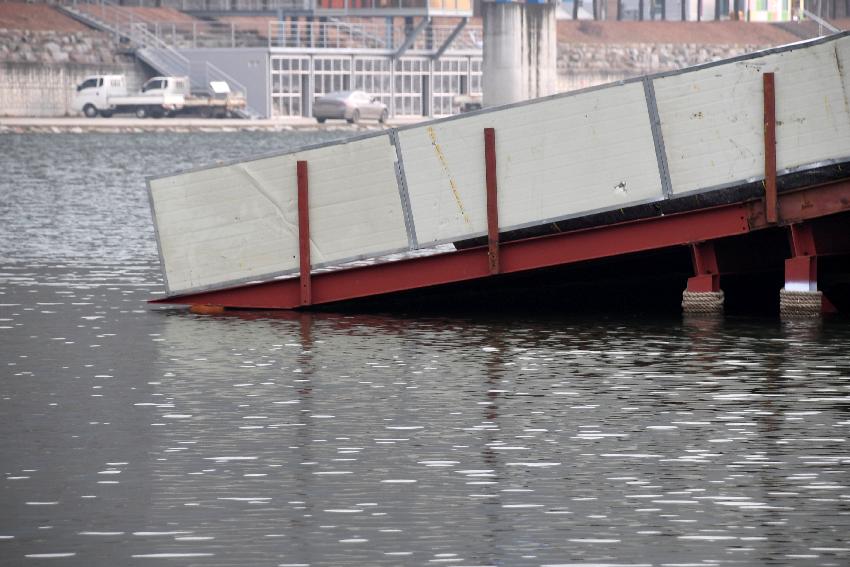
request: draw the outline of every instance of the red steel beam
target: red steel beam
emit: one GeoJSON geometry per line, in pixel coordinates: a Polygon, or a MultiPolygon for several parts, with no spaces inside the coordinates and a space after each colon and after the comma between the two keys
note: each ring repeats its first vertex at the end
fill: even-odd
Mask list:
{"type": "MultiPolygon", "coordinates": [[[[783,193],[778,200],[778,217],[784,225],[827,216],[850,210],[850,178],[838,181],[816,186],[806,187],[783,193]]],[[[766,208],[763,200],[749,201],[749,226],[754,230],[768,226],[772,224],[766,217],[766,208]]]]}
{"type": "MultiPolygon", "coordinates": [[[[589,260],[700,242],[742,234],[772,226],[765,218],[764,200],[721,206],[503,243],[500,247],[500,273],[508,274],[589,260]]],[[[322,304],[489,277],[488,247],[479,247],[430,256],[316,274],[312,279],[312,304],[322,304]]],[[[154,300],[151,303],[190,304],[208,304],[239,308],[290,309],[302,306],[299,277],[220,290],[154,300]]],[[[781,195],[778,204],[780,213],[787,212],[789,217],[802,220],[850,210],[850,179],[781,195]]]]}
{"type": "Polygon", "coordinates": [[[310,246],[309,212],[308,193],[308,161],[297,161],[296,167],[297,175],[298,225],[299,231],[299,260],[300,306],[308,306],[312,304],[312,292],[310,246]]]}
{"type": "Polygon", "coordinates": [[[813,220],[807,222],[811,223],[814,231],[815,249],[818,256],[825,256],[843,254],[850,254],[850,220],[847,215],[836,215],[813,220]]]}
{"type": "Polygon", "coordinates": [[[768,72],[763,74],[764,118],[764,154],[765,178],[764,182],[765,192],[765,207],[767,221],[771,223],[777,222],[777,195],[776,172],[776,126],[774,73],[768,72]]]}
{"type": "Polygon", "coordinates": [[[818,252],[816,246],[814,230],[811,223],[796,223],[789,226],[789,234],[792,253],[793,257],[806,256],[817,256],[818,252]]]}
{"type": "Polygon", "coordinates": [[[719,281],[719,272],[715,247],[712,241],[702,242],[692,244],[691,248],[694,271],[694,276],[688,279],[687,286],[687,290],[691,292],[716,292],[720,290],[719,281]]]}
{"type": "Polygon", "coordinates": [[[817,289],[817,251],[812,222],[792,224],[788,227],[792,258],[785,259],[785,289],[796,291],[813,291],[817,289]]]}
{"type": "Polygon", "coordinates": [[[497,186],[496,154],[495,145],[495,128],[484,128],[485,169],[487,215],[488,225],[488,262],[490,275],[496,275],[500,272],[499,245],[499,232],[497,186]]]}

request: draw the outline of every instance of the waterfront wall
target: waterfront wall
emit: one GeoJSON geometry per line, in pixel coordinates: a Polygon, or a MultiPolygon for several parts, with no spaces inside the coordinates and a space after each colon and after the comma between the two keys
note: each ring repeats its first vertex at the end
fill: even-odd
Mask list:
{"type": "Polygon", "coordinates": [[[558,91],[563,92],[620,80],[641,75],[668,71],[757,51],[771,46],[748,44],[737,45],[667,44],[636,43],[626,44],[595,43],[560,43],[558,47],[557,69],[558,73],[558,91]]]}
{"type": "Polygon", "coordinates": [[[146,75],[138,64],[130,63],[96,64],[73,63],[51,64],[20,62],[0,62],[0,116],[49,117],[75,115],[71,105],[76,85],[80,83],[84,77],[95,74],[126,74],[131,89],[138,88],[146,75]]]}
{"type": "Polygon", "coordinates": [[[86,76],[96,74],[123,74],[127,76],[129,89],[138,88],[145,78],[145,71],[132,56],[122,54],[120,47],[110,36],[93,32],[67,32],[0,29],[0,116],[62,116],[74,114],[71,105],[75,87],[86,76]]]}

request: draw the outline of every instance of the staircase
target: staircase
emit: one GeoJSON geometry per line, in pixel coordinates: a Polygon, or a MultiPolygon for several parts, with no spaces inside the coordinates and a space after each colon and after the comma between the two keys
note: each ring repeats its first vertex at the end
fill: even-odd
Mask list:
{"type": "MultiPolygon", "coordinates": [[[[245,86],[208,61],[191,61],[152,30],[158,30],[158,25],[134,14],[125,12],[107,0],[73,0],[57,7],[71,17],[91,27],[115,36],[118,41],[125,42],[134,49],[136,57],[161,74],[167,76],[182,76],[189,77],[191,92],[213,96],[209,81],[226,81],[230,86],[232,92],[247,99],[248,92],[245,86]]],[[[245,118],[260,116],[256,111],[247,106],[241,113],[245,118]]]]}

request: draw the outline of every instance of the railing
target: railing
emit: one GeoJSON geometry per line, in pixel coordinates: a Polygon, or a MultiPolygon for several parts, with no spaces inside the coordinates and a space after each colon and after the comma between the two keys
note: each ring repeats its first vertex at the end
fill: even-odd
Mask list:
{"type": "Polygon", "coordinates": [[[158,5],[156,0],[138,0],[140,5],[170,7],[183,11],[212,11],[216,12],[237,11],[250,11],[257,12],[261,11],[294,10],[309,10],[313,7],[311,0],[162,0],[158,5]]]}
{"type": "Polygon", "coordinates": [[[382,49],[388,49],[386,37],[385,26],[374,24],[352,24],[340,22],[268,21],[268,47],[310,48],[343,48],[362,47],[382,49]]]}
{"type": "MultiPolygon", "coordinates": [[[[161,49],[171,49],[263,47],[314,48],[358,48],[395,50],[401,46],[408,32],[403,26],[387,26],[386,21],[353,23],[333,19],[329,21],[272,20],[246,21],[155,21],[139,16],[130,9],[112,4],[106,0],[67,0],[65,6],[73,9],[78,15],[95,20],[118,38],[125,37],[136,45],[161,49]]],[[[445,42],[454,30],[454,25],[432,25],[421,32],[410,49],[414,50],[435,51],[445,42]]],[[[452,43],[452,49],[481,49],[483,36],[481,26],[467,24],[462,32],[452,43]]]]}
{"type": "Polygon", "coordinates": [[[123,7],[101,0],[74,0],[65,4],[79,15],[96,20],[118,36],[129,37],[143,28],[165,45],[180,48],[215,47],[265,47],[268,41],[258,32],[265,31],[264,27],[252,28],[232,22],[218,21],[155,21],[146,19],[123,7]]]}
{"type": "Polygon", "coordinates": [[[150,25],[150,31],[165,42],[178,48],[227,47],[233,48],[242,47],[266,47],[268,42],[265,33],[260,33],[258,28],[241,25],[233,22],[217,21],[199,21],[190,22],[155,22],[150,25]]]}
{"type": "Polygon", "coordinates": [[[131,5],[141,7],[171,8],[186,12],[274,12],[282,10],[289,12],[313,12],[319,14],[326,12],[361,14],[378,13],[383,14],[395,12],[421,14],[439,12],[444,14],[471,15],[473,7],[471,0],[132,0],[131,5]]]}
{"type": "MultiPolygon", "coordinates": [[[[288,21],[268,21],[268,47],[299,48],[365,48],[395,50],[402,45],[408,31],[402,26],[388,26],[384,23],[352,23],[337,21],[322,22],[288,21]]],[[[453,25],[432,25],[421,32],[409,49],[434,52],[448,39],[455,29],[453,25]]],[[[483,37],[482,27],[467,24],[461,34],[453,40],[451,48],[456,49],[481,49],[483,37]]]]}
{"type": "MultiPolygon", "coordinates": [[[[248,12],[275,12],[281,10],[292,12],[312,10],[313,4],[312,0],[133,0],[125,6],[157,8],[171,8],[185,12],[233,12],[237,11],[248,12]]],[[[70,0],[44,0],[52,4],[67,4],[70,0]]]]}
{"type": "Polygon", "coordinates": [[[823,35],[823,28],[827,29],[831,33],[839,33],[841,30],[831,24],[827,21],[806,9],[802,9],[801,12],[805,17],[817,23],[819,27],[818,36],[823,35]]]}
{"type": "Polygon", "coordinates": [[[315,0],[315,8],[317,15],[324,12],[343,13],[354,15],[404,13],[413,13],[422,15],[434,13],[471,16],[473,9],[472,0],[315,0]]]}
{"type": "Polygon", "coordinates": [[[64,3],[64,7],[72,11],[79,17],[90,20],[101,28],[115,35],[117,40],[124,38],[141,47],[171,48],[155,31],[159,24],[146,19],[128,10],[123,9],[105,0],[71,0],[64,3]]]}

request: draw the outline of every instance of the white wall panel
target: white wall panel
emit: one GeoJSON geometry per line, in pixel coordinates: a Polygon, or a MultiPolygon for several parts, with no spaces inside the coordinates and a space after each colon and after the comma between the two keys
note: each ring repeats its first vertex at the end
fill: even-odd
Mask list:
{"type": "Polygon", "coordinates": [[[394,168],[396,154],[386,134],[346,143],[150,180],[151,193],[169,292],[175,294],[268,275],[298,271],[298,230],[296,161],[308,160],[312,265],[332,263],[357,257],[378,255],[406,248],[408,243],[394,168]]]}
{"type": "Polygon", "coordinates": [[[495,127],[500,228],[504,230],[596,210],[614,208],[663,197],[643,85],[632,83],[588,92],[405,129],[399,132],[404,166],[418,242],[424,246],[486,232],[486,195],[484,169],[483,128],[495,127]]]}
{"type": "Polygon", "coordinates": [[[834,41],[692,71],[653,80],[674,195],[764,177],[763,126],[763,72],[775,72],[777,125],[777,166],[779,170],[850,156],[850,109],[847,104],[850,84],[843,70],[850,68],[850,37],[834,41]]]}

